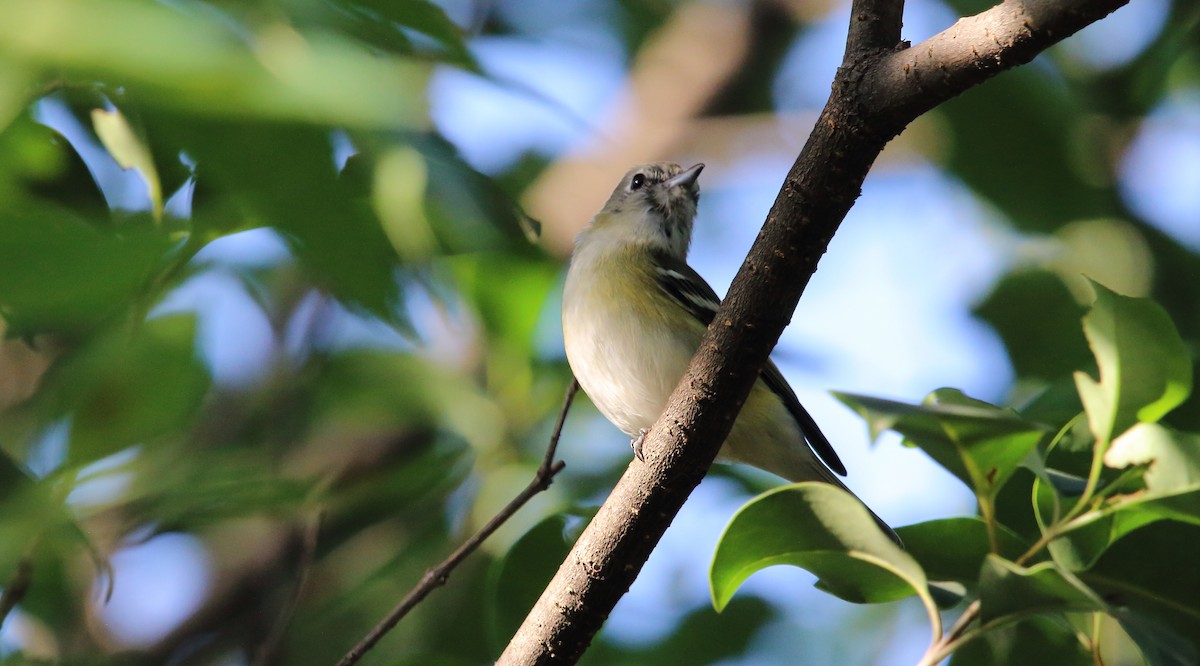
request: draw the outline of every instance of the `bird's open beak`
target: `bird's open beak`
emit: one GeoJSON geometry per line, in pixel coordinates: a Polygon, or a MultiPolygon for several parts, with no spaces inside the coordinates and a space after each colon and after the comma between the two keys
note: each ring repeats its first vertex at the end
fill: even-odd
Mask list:
{"type": "Polygon", "coordinates": [[[664,184],[668,190],[678,186],[689,188],[695,183],[704,167],[704,163],[698,163],[670,179],[665,182],[664,184]]]}

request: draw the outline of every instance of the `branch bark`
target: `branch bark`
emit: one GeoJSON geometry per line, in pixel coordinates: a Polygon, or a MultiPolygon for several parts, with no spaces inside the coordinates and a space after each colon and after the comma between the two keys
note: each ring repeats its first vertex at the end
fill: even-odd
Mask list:
{"type": "Polygon", "coordinates": [[[752,386],[837,229],[859,193],[866,174],[883,147],[920,114],[1001,71],[1026,62],[1045,49],[1125,4],[1128,0],[1008,0],[913,47],[899,42],[902,0],[854,0],[845,56],[833,83],[831,95],[799,157],[793,165],[762,228],[689,368],[644,442],[645,464],[633,461],[498,660],[502,665],[575,663],[632,582],[687,497],[707,472],[752,386]]]}

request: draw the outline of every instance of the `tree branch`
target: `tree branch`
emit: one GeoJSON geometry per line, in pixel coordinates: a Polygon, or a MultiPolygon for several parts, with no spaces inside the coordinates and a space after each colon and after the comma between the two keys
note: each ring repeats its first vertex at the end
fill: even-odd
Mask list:
{"type": "Polygon", "coordinates": [[[1129,0],[1006,0],[985,12],[961,19],[948,29],[912,47],[892,54],[868,73],[861,89],[868,107],[887,109],[896,120],[906,123],[950,98],[1002,71],[1028,62],[1044,50],[1123,6],[1129,0]]]}
{"type": "Polygon", "coordinates": [[[441,563],[427,570],[421,579],[385,618],[381,621],[338,662],[338,666],[353,666],[387,633],[432,591],[446,583],[451,572],[484,541],[533,497],[549,487],[555,475],[565,467],[564,461],[554,461],[561,432],[574,397],[580,387],[573,377],[564,398],[563,405],[548,444],[543,460],[532,481],[485,525],[441,563]]]}
{"type": "Polygon", "coordinates": [[[502,665],[575,663],[632,582],[678,510],[713,462],[760,370],[779,337],[833,235],[859,193],[868,170],[884,145],[921,113],[1007,68],[1026,62],[1041,51],[1120,6],[1128,0],[1040,0],[1035,7],[1011,0],[955,25],[917,47],[894,53],[901,3],[882,0],[855,1],[846,57],[833,83],[831,95],[809,139],[785,181],[763,227],[689,367],[644,443],[645,463],[632,462],[498,660],[502,665]]]}
{"type": "Polygon", "coordinates": [[[872,50],[892,50],[900,43],[904,0],[854,0],[851,9],[851,21],[849,26],[845,59],[848,61],[872,50]]]}

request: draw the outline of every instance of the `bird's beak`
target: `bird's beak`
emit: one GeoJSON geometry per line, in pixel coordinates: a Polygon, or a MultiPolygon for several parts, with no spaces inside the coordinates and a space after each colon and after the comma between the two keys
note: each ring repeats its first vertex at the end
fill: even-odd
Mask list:
{"type": "Polygon", "coordinates": [[[668,190],[678,187],[690,188],[695,183],[704,167],[704,163],[698,163],[663,183],[668,190]]]}

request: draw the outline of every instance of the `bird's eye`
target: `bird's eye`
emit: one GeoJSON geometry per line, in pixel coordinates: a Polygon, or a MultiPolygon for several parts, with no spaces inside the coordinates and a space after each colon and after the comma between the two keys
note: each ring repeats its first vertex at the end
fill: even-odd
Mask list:
{"type": "Polygon", "coordinates": [[[644,186],[646,178],[643,174],[639,173],[634,175],[631,182],[631,190],[637,190],[644,186]]]}

